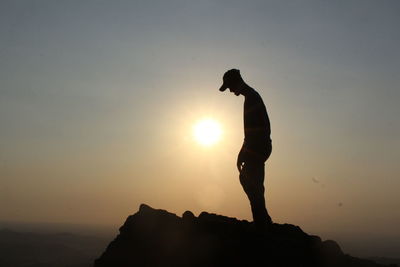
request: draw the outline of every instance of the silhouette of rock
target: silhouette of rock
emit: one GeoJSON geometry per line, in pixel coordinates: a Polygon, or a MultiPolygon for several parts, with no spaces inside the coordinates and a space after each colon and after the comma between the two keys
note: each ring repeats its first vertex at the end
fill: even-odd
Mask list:
{"type": "Polygon", "coordinates": [[[303,266],[377,267],[386,265],[380,265],[370,260],[359,259],[344,254],[337,243],[331,240],[323,241],[317,236],[309,235],[302,231],[300,227],[288,224],[273,224],[269,230],[262,233],[256,230],[253,224],[247,221],[204,212],[196,218],[191,211],[186,211],[181,218],[164,210],[156,210],[142,203],[137,214],[129,216],[124,224],[120,229],[120,233],[108,246],[104,253],[95,262],[94,267],[151,266],[303,266]]]}

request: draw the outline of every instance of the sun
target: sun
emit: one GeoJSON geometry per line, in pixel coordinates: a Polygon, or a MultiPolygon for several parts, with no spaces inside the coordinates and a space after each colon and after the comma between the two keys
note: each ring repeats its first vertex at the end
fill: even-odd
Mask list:
{"type": "Polygon", "coordinates": [[[202,145],[207,147],[215,144],[220,140],[222,132],[220,124],[215,120],[210,118],[206,118],[199,121],[194,125],[193,130],[194,137],[197,142],[202,145]]]}

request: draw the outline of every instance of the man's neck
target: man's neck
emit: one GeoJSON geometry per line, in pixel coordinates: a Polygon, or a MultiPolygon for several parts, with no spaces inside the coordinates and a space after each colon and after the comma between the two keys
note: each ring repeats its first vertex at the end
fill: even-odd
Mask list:
{"type": "Polygon", "coordinates": [[[249,95],[253,89],[245,83],[244,82],[241,86],[241,94],[245,97],[249,95]]]}

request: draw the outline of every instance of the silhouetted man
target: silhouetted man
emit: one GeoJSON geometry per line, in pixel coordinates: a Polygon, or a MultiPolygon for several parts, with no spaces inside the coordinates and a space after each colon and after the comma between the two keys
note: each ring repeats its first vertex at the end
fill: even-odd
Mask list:
{"type": "Polygon", "coordinates": [[[237,159],[237,167],[239,171],[240,182],[250,201],[253,218],[256,227],[264,229],[273,223],[268,213],[265,205],[264,190],[264,164],[271,154],[272,148],[270,136],[270,123],[266,108],[260,95],[252,88],[245,83],[242,78],[238,69],[231,69],[224,74],[223,79],[223,84],[219,90],[224,91],[228,88],[237,96],[242,95],[245,97],[244,104],[244,142],[237,159]]]}

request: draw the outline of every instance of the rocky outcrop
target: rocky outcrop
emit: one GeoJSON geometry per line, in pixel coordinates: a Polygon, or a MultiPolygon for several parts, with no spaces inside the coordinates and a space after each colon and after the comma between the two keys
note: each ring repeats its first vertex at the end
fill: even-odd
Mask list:
{"type": "Polygon", "coordinates": [[[94,267],[174,266],[294,266],[355,267],[374,267],[383,266],[372,261],[355,258],[343,253],[338,244],[331,240],[323,241],[317,236],[308,235],[297,226],[286,224],[274,224],[266,231],[258,231],[250,222],[204,212],[196,218],[190,211],[186,211],[181,218],[164,210],[157,210],[143,204],[136,214],[129,216],[124,224],[120,229],[120,233],[108,246],[104,253],[95,262],[94,267]]]}

